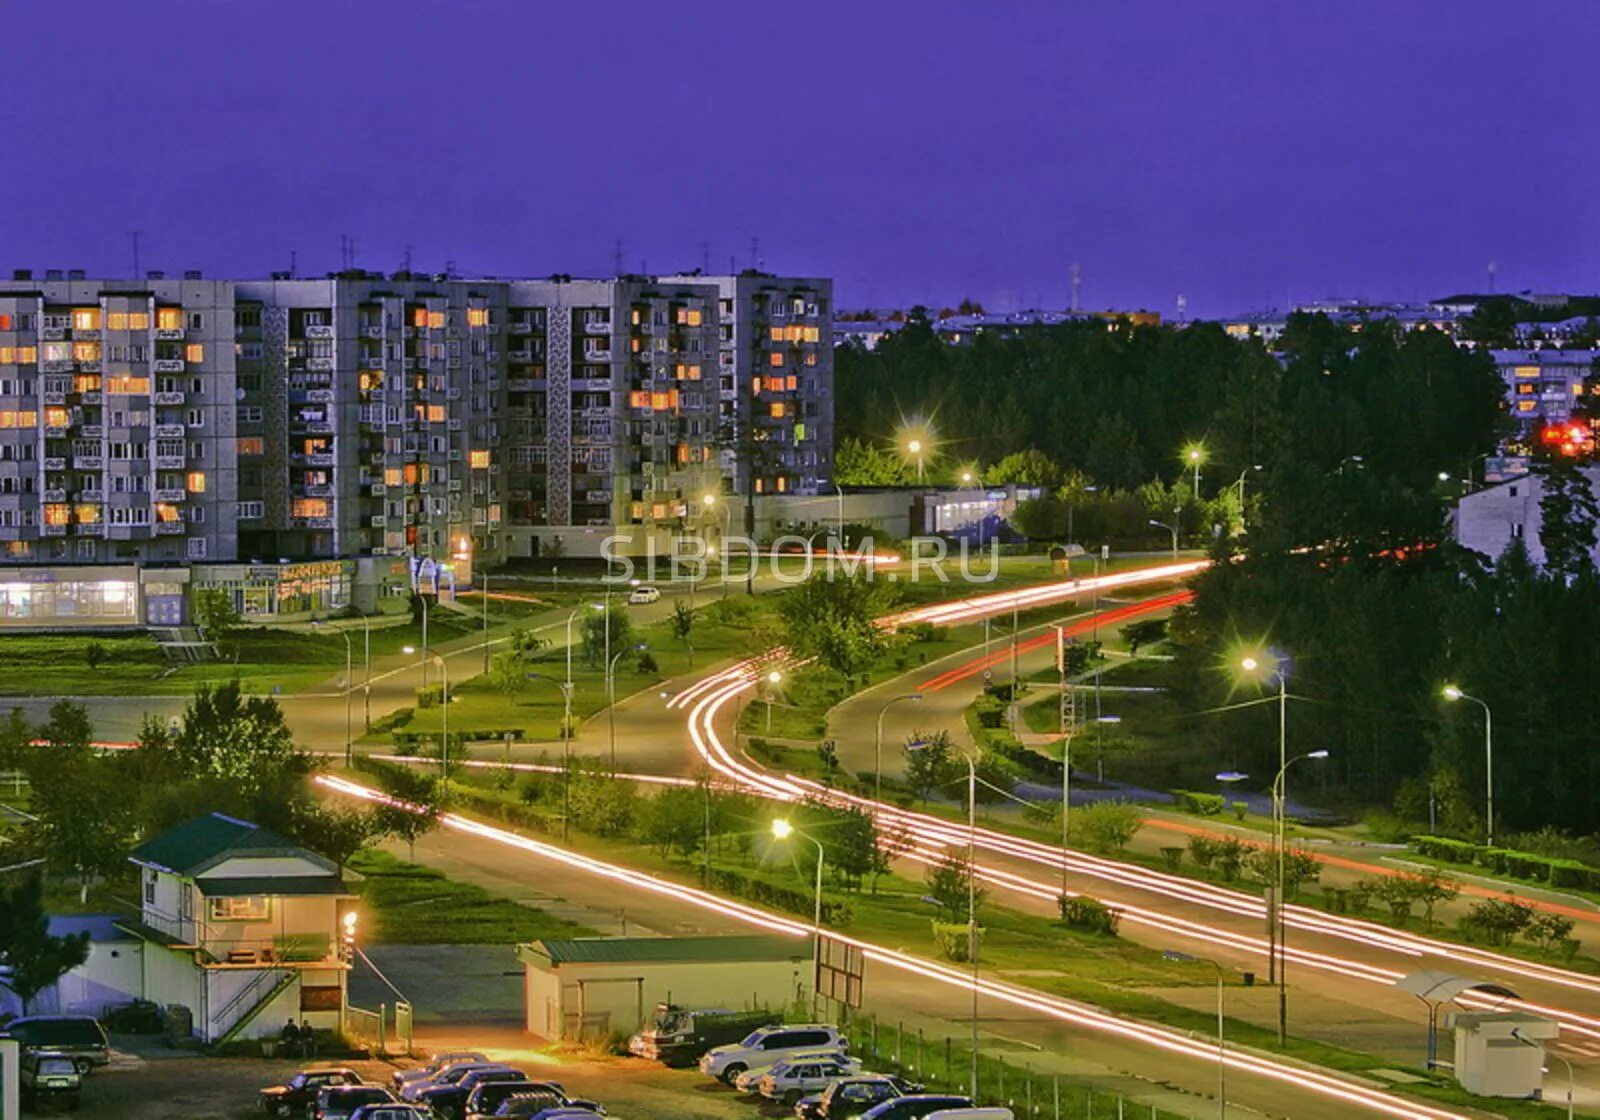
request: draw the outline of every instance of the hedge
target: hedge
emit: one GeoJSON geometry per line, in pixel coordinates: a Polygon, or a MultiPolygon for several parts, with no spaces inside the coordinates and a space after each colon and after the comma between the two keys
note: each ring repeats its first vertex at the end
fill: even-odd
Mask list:
{"type": "Polygon", "coordinates": [[[1490,847],[1445,837],[1414,836],[1410,842],[1411,849],[1425,857],[1452,864],[1481,867],[1496,874],[1558,887],[1600,891],[1600,869],[1571,859],[1546,857],[1516,850],[1490,847]]]}
{"type": "Polygon", "coordinates": [[[1171,792],[1179,807],[1184,811],[1203,816],[1214,816],[1220,814],[1227,804],[1227,800],[1223,795],[1181,790],[1172,790],[1171,792]]]}
{"type": "MultiPolygon", "coordinates": [[[[808,918],[815,916],[815,896],[813,892],[774,884],[740,870],[713,866],[710,870],[709,885],[711,889],[808,918]]],[[[822,906],[822,921],[827,925],[839,927],[848,926],[853,916],[849,902],[825,899],[822,906]]]]}
{"type": "MultiPolygon", "coordinates": [[[[525,728],[469,727],[463,728],[451,728],[450,741],[453,748],[467,742],[482,741],[502,741],[508,734],[519,740],[525,738],[525,728]]],[[[416,748],[426,745],[436,746],[442,736],[440,732],[394,731],[391,736],[395,748],[416,748]]]]}

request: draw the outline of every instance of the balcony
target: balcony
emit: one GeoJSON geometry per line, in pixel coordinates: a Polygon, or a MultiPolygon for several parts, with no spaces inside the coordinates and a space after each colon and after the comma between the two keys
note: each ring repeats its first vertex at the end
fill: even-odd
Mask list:
{"type": "Polygon", "coordinates": [[[66,534],[66,526],[63,524],[45,524],[40,526],[41,535],[45,537],[64,537],[66,534]]]}
{"type": "Polygon", "coordinates": [[[387,484],[383,482],[373,482],[369,484],[369,493],[374,496],[384,496],[387,492],[387,484]]]}
{"type": "Polygon", "coordinates": [[[80,432],[84,438],[93,439],[103,439],[104,431],[103,425],[97,424],[92,425],[85,425],[81,427],[80,432]]]}
{"type": "Polygon", "coordinates": [[[314,529],[331,529],[335,526],[333,519],[329,517],[306,517],[304,518],[290,518],[291,524],[296,527],[314,529]]]}
{"type": "Polygon", "coordinates": [[[158,424],[153,431],[156,438],[184,438],[186,431],[185,427],[180,424],[158,424]]]}
{"type": "Polygon", "coordinates": [[[169,373],[182,373],[185,369],[185,362],[181,359],[157,359],[152,364],[153,372],[158,374],[169,373]]]}
{"type": "Polygon", "coordinates": [[[185,534],[185,524],[180,521],[160,521],[155,524],[155,531],[158,536],[180,536],[185,534]]]}
{"type": "Polygon", "coordinates": [[[51,504],[61,504],[67,501],[65,489],[56,488],[43,491],[42,496],[43,503],[51,504]]]}
{"type": "Polygon", "coordinates": [[[304,327],[304,337],[309,338],[326,339],[330,339],[334,337],[334,327],[331,325],[308,325],[304,327]]]}
{"type": "Polygon", "coordinates": [[[66,469],[66,458],[45,458],[43,461],[43,469],[46,471],[62,471],[66,469]]]}
{"type": "Polygon", "coordinates": [[[584,333],[591,335],[609,335],[613,328],[611,319],[603,320],[592,320],[584,322],[584,333]]]}
{"type": "Polygon", "coordinates": [[[176,503],[186,501],[189,495],[185,489],[157,489],[154,493],[154,500],[163,503],[176,503]]]}
{"type": "Polygon", "coordinates": [[[542,391],[545,387],[545,379],[515,378],[507,379],[506,386],[508,392],[527,392],[542,391]]]}
{"type": "Polygon", "coordinates": [[[359,336],[363,338],[382,339],[384,331],[381,324],[362,324],[358,330],[359,336]]]}
{"type": "Polygon", "coordinates": [[[75,368],[75,364],[71,361],[40,361],[40,370],[45,373],[63,373],[70,372],[75,368]]]}
{"type": "Polygon", "coordinates": [[[529,335],[533,333],[533,327],[531,323],[525,322],[511,322],[508,326],[509,333],[513,335],[529,335]]]}
{"type": "Polygon", "coordinates": [[[381,529],[386,528],[387,524],[387,520],[385,516],[381,515],[370,516],[369,523],[370,528],[381,529]]]}
{"type": "Polygon", "coordinates": [[[583,352],[584,361],[599,362],[611,361],[612,351],[609,346],[603,347],[591,347],[586,345],[583,352]]]}
{"type": "Polygon", "coordinates": [[[55,405],[60,406],[66,404],[66,398],[67,394],[64,392],[50,392],[48,391],[43,394],[43,403],[46,405],[55,405]]]}
{"type": "Polygon", "coordinates": [[[156,455],[155,460],[156,470],[182,470],[185,466],[185,456],[156,455]]]}
{"type": "Polygon", "coordinates": [[[102,391],[98,390],[85,391],[81,396],[81,402],[85,405],[100,405],[103,400],[102,391]]]}
{"type": "Polygon", "coordinates": [[[185,404],[186,396],[183,392],[156,392],[153,397],[154,403],[158,406],[173,406],[185,404]]]}
{"type": "Polygon", "coordinates": [[[332,485],[320,484],[318,485],[307,485],[301,488],[301,494],[306,497],[329,498],[333,496],[333,489],[332,485]]]}
{"type": "Polygon", "coordinates": [[[99,372],[101,369],[101,361],[97,359],[80,361],[77,364],[78,370],[86,372],[99,372]]]}
{"type": "Polygon", "coordinates": [[[305,391],[305,400],[309,403],[332,403],[335,398],[334,390],[324,388],[322,389],[311,389],[305,391]]]}
{"type": "Polygon", "coordinates": [[[314,453],[302,456],[306,464],[312,466],[333,466],[335,462],[335,456],[331,453],[314,453]]]}
{"type": "Polygon", "coordinates": [[[333,358],[308,358],[306,362],[306,369],[310,371],[325,372],[331,372],[335,367],[335,363],[333,358]]]}
{"type": "Polygon", "coordinates": [[[106,525],[102,522],[95,522],[93,523],[81,523],[76,526],[77,535],[89,537],[102,537],[106,535],[106,525]]]}
{"type": "Polygon", "coordinates": [[[62,327],[44,327],[40,329],[39,336],[42,341],[59,341],[66,339],[66,330],[62,327]]]}
{"type": "Polygon", "coordinates": [[[334,425],[325,421],[315,421],[313,422],[301,422],[290,425],[295,433],[326,434],[330,435],[334,433],[334,425]]]}
{"type": "Polygon", "coordinates": [[[45,426],[44,433],[47,438],[63,438],[66,436],[67,428],[60,426],[45,426]]]}
{"type": "Polygon", "coordinates": [[[182,341],[186,332],[181,328],[176,329],[157,329],[155,332],[155,339],[163,341],[182,341]]]}
{"type": "Polygon", "coordinates": [[[88,503],[102,503],[104,500],[104,491],[98,488],[84,489],[78,494],[78,500],[88,503]]]}

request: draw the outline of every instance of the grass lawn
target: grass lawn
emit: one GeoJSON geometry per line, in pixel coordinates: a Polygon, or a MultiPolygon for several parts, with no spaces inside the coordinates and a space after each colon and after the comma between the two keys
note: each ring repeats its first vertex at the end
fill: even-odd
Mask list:
{"type": "Polygon", "coordinates": [[[371,941],[393,944],[509,944],[541,939],[595,936],[597,931],[489,892],[478,886],[450,880],[435,870],[408,863],[382,851],[369,849],[356,853],[347,866],[365,877],[361,885],[362,899],[372,927],[371,941]]]}

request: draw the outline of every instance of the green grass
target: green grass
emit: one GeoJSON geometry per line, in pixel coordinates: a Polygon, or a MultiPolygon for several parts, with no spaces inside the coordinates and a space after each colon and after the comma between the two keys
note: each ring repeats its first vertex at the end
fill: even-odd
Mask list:
{"type": "Polygon", "coordinates": [[[347,866],[365,877],[361,885],[362,897],[372,928],[370,941],[393,944],[512,944],[547,938],[595,936],[595,930],[493,894],[478,886],[451,880],[435,870],[408,863],[382,851],[369,849],[356,853],[347,866]]]}

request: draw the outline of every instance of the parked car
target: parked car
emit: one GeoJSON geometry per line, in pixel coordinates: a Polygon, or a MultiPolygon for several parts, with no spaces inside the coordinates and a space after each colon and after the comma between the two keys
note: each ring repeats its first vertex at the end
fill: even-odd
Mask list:
{"type": "Polygon", "coordinates": [[[472,1088],[465,1102],[465,1120],[483,1120],[496,1116],[501,1105],[510,1100],[537,1096],[548,1103],[541,1107],[564,1106],[568,1101],[561,1084],[551,1081],[524,1081],[500,1081],[490,1080],[479,1083],[472,1088]]]}
{"type": "Polygon", "coordinates": [[[263,1111],[271,1115],[283,1117],[304,1115],[315,1101],[321,1090],[330,1086],[364,1084],[355,1071],[346,1067],[312,1067],[296,1073],[287,1083],[262,1089],[259,1093],[259,1102],[263,1111]]]}
{"type": "Polygon", "coordinates": [[[434,1055],[427,1065],[411,1069],[395,1071],[390,1078],[396,1092],[400,1091],[407,1083],[432,1077],[451,1065],[463,1062],[488,1062],[484,1054],[472,1051],[447,1051],[434,1055]]]}
{"type": "Polygon", "coordinates": [[[821,1048],[816,1050],[800,1051],[781,1056],[769,1064],[758,1064],[742,1072],[733,1078],[730,1083],[740,1093],[759,1093],[761,1080],[770,1071],[780,1065],[806,1060],[814,1061],[827,1060],[841,1060],[847,1057],[841,1049],[821,1048]]]}
{"type": "Polygon", "coordinates": [[[939,1111],[973,1107],[973,1103],[970,1097],[954,1095],[928,1094],[916,1094],[891,1099],[874,1106],[862,1115],[862,1120],[922,1120],[939,1111]]]}
{"type": "Polygon", "coordinates": [[[18,1041],[20,1050],[25,1053],[31,1050],[45,1050],[72,1058],[80,1074],[87,1073],[93,1067],[106,1065],[109,1061],[108,1041],[104,1029],[96,1019],[86,1016],[51,1015],[16,1018],[4,1027],[4,1035],[18,1041]]]}
{"type": "Polygon", "coordinates": [[[636,1056],[661,1062],[669,1067],[693,1065],[709,1049],[738,1041],[755,1029],[776,1024],[780,1017],[771,1011],[736,1011],[724,1009],[697,1009],[662,1003],[656,1006],[651,1020],[629,1039],[628,1051],[636,1056]]]}
{"type": "Polygon", "coordinates": [[[826,1024],[807,1024],[795,1026],[776,1026],[757,1029],[736,1043],[712,1048],[700,1058],[699,1067],[702,1072],[729,1083],[746,1070],[760,1066],[769,1067],[794,1054],[827,1050],[848,1051],[848,1042],[834,1026],[826,1024]]]}
{"type": "MultiPolygon", "coordinates": [[[[592,1117],[604,1117],[606,1113],[603,1107],[592,1101],[568,1098],[558,1088],[554,1091],[546,1088],[535,1092],[520,1094],[503,1101],[493,1115],[498,1120],[513,1118],[517,1120],[551,1120],[558,1116],[566,1120],[587,1120],[592,1117]]],[[[529,1083],[549,1086],[554,1083],[529,1083]]]]}
{"type": "Polygon", "coordinates": [[[530,1081],[525,1072],[508,1066],[500,1065],[472,1070],[450,1084],[437,1084],[423,1088],[415,1097],[416,1102],[425,1106],[443,1120],[460,1120],[465,1115],[469,1098],[478,1086],[491,1083],[512,1083],[525,1084],[530,1081]]]}
{"type": "Polygon", "coordinates": [[[398,1102],[363,1105],[352,1114],[349,1120],[432,1120],[427,1110],[417,1105],[398,1102]]]}
{"type": "Polygon", "coordinates": [[[76,1060],[70,1055],[43,1050],[24,1052],[20,1060],[19,1083],[21,1102],[32,1109],[44,1100],[59,1101],[75,1111],[79,1106],[82,1078],[76,1060]]]}
{"type": "Polygon", "coordinates": [[[843,1120],[860,1116],[878,1103],[900,1096],[921,1093],[924,1086],[896,1076],[869,1074],[836,1079],[820,1094],[803,1098],[795,1104],[796,1120],[843,1120]]]}
{"type": "Polygon", "coordinates": [[[308,1111],[308,1120],[348,1120],[357,1109],[367,1104],[395,1103],[395,1097],[389,1089],[378,1085],[330,1085],[318,1091],[315,1101],[308,1111]]]}
{"type": "Polygon", "coordinates": [[[435,1086],[454,1085],[470,1073],[483,1069],[510,1069],[504,1063],[486,1061],[463,1061],[450,1064],[428,1077],[409,1081],[401,1087],[400,1095],[403,1100],[416,1101],[424,1090],[435,1086]]]}
{"type": "Polygon", "coordinates": [[[628,597],[628,603],[637,605],[654,603],[660,600],[662,594],[658,588],[648,585],[643,585],[632,589],[628,597]]]}
{"type": "Polygon", "coordinates": [[[942,1109],[928,1114],[925,1120],[1016,1120],[1013,1112],[1010,1108],[993,1106],[995,1107],[966,1107],[950,1109],[942,1109]]]}
{"type": "Polygon", "coordinates": [[[849,1057],[830,1057],[817,1059],[793,1058],[776,1064],[760,1077],[756,1087],[763,1097],[793,1107],[802,1097],[825,1090],[832,1080],[862,1072],[860,1062],[849,1057]]]}

